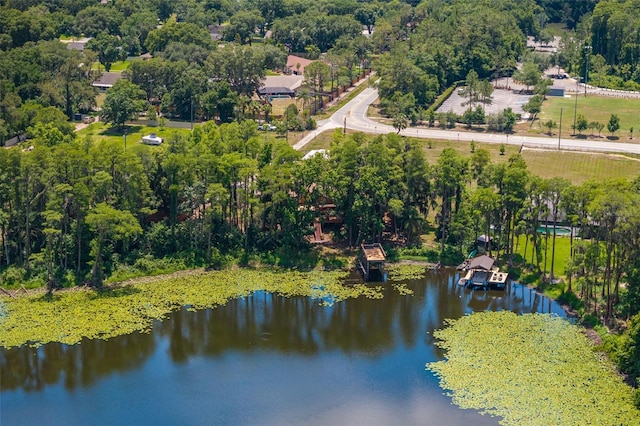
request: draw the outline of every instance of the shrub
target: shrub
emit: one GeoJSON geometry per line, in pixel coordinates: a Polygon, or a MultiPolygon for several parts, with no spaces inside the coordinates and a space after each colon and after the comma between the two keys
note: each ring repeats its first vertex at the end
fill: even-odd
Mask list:
{"type": "Polygon", "coordinates": [[[581,319],[581,323],[584,327],[588,328],[592,328],[596,326],[601,324],[599,319],[595,316],[591,314],[584,314],[581,319]]]}
{"type": "Polygon", "coordinates": [[[0,274],[0,284],[9,287],[13,286],[17,286],[25,281],[26,275],[26,271],[20,267],[11,266],[6,269],[0,274]]]}
{"type": "Polygon", "coordinates": [[[579,299],[577,295],[571,291],[566,291],[561,294],[559,298],[557,299],[558,303],[569,306],[572,309],[577,311],[583,308],[583,302],[579,299]]]}
{"type": "Polygon", "coordinates": [[[223,254],[214,246],[211,251],[211,255],[208,262],[208,267],[214,269],[219,270],[224,269],[230,266],[234,263],[234,257],[228,254],[223,254]]]}

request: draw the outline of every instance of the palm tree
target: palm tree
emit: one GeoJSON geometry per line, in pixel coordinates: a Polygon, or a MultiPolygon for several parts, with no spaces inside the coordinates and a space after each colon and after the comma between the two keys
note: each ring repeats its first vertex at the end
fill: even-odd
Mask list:
{"type": "Polygon", "coordinates": [[[296,95],[298,99],[301,99],[303,103],[303,106],[302,110],[304,114],[308,101],[311,99],[311,93],[308,87],[303,87],[298,90],[298,91],[296,95]]]}

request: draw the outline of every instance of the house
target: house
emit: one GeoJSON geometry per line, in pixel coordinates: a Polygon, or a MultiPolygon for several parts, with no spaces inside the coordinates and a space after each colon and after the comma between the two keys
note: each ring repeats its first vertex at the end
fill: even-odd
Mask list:
{"type": "Polygon", "coordinates": [[[258,92],[262,98],[268,98],[269,101],[275,98],[295,98],[297,89],[302,85],[304,78],[300,75],[281,75],[277,76],[266,76],[258,92]]]}
{"type": "Polygon", "coordinates": [[[86,44],[88,41],[92,39],[92,37],[84,37],[84,38],[68,40],[59,40],[66,45],[66,49],[69,50],[76,50],[82,52],[85,50],[86,44]]]}
{"type": "Polygon", "coordinates": [[[222,38],[222,33],[223,27],[220,25],[212,24],[207,26],[209,27],[208,28],[210,36],[213,42],[214,41],[220,41],[222,38]]]}
{"type": "Polygon", "coordinates": [[[287,73],[291,73],[297,75],[304,75],[304,68],[313,61],[302,57],[293,55],[290,55],[287,57],[286,70],[287,73]]]}
{"type": "Polygon", "coordinates": [[[100,78],[92,83],[92,86],[103,92],[112,87],[118,80],[122,78],[122,74],[113,72],[105,72],[101,74],[100,78]]]}

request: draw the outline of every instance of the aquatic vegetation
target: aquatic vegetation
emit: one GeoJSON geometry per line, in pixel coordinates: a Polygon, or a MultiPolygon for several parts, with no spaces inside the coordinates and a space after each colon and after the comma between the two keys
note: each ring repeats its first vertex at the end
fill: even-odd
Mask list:
{"type": "Polygon", "coordinates": [[[399,281],[415,279],[420,279],[424,278],[426,269],[426,264],[404,263],[396,263],[394,264],[388,264],[386,268],[389,274],[389,278],[395,280],[399,281]]]}
{"type": "Polygon", "coordinates": [[[11,347],[27,344],[37,346],[50,342],[76,344],[84,338],[99,338],[104,339],[137,331],[148,331],[154,320],[163,318],[172,311],[186,306],[190,309],[204,309],[223,305],[232,298],[244,297],[261,290],[286,296],[309,296],[319,300],[324,305],[355,297],[382,298],[382,288],[363,285],[347,286],[342,284],[345,273],[337,271],[329,272],[315,271],[306,273],[291,271],[282,272],[263,270],[239,269],[233,270],[191,273],[141,279],[132,284],[128,284],[100,291],[81,290],[56,293],[52,296],[42,295],[3,300],[6,311],[0,332],[0,346],[11,347]]]}
{"type": "Polygon", "coordinates": [[[412,295],[414,294],[413,290],[409,289],[405,284],[392,283],[392,287],[401,295],[412,295]]]}
{"type": "Polygon", "coordinates": [[[621,425],[639,424],[640,412],[633,405],[633,390],[624,384],[609,361],[598,354],[579,328],[556,316],[541,314],[517,315],[508,311],[475,313],[449,322],[445,329],[433,333],[441,341],[437,344],[446,350],[447,360],[427,364],[427,368],[439,376],[441,387],[449,391],[454,403],[462,408],[472,408],[502,418],[501,425],[574,425],[578,424],[621,425]]]}

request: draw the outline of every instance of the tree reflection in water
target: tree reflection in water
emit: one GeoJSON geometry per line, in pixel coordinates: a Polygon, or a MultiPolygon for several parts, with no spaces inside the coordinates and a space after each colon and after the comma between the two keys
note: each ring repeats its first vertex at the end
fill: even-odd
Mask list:
{"type": "Polygon", "coordinates": [[[170,358],[175,363],[184,363],[196,356],[217,357],[230,351],[250,352],[265,351],[313,356],[323,352],[338,351],[376,357],[400,347],[407,349],[419,344],[430,346],[437,356],[442,357],[441,351],[435,348],[431,332],[442,327],[444,318],[457,318],[472,311],[495,310],[511,310],[517,312],[552,312],[562,315],[562,310],[548,299],[521,285],[510,283],[504,291],[470,290],[458,285],[458,273],[441,269],[436,273],[430,272],[425,279],[404,282],[415,294],[406,296],[398,293],[390,283],[384,284],[383,299],[351,299],[323,307],[317,299],[299,297],[287,297],[261,292],[228,303],[215,309],[192,312],[185,309],[173,313],[164,321],[156,322],[150,333],[135,333],[106,340],[83,340],[81,344],[70,346],[53,342],[38,348],[23,347],[0,351],[1,391],[21,389],[27,392],[41,391],[44,387],[61,383],[69,390],[89,386],[114,373],[132,371],[140,367],[158,350],[160,341],[167,339],[170,358]]]}

